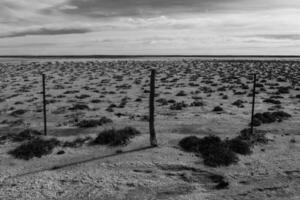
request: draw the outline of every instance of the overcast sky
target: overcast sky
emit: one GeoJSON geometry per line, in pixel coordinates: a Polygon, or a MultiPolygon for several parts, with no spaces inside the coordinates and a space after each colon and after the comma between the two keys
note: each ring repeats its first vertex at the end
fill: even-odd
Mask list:
{"type": "Polygon", "coordinates": [[[300,55],[300,0],[0,0],[0,55],[32,54],[36,55],[89,54],[204,54],[241,55],[245,54],[260,55],[300,55]]]}

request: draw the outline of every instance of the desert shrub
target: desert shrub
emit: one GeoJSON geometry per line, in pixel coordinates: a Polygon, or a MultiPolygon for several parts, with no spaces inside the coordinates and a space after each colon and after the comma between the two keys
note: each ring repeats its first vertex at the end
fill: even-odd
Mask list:
{"type": "Polygon", "coordinates": [[[213,107],[215,108],[211,111],[215,112],[219,112],[223,111],[223,108],[219,106],[215,106],[217,107],[213,107]]]}
{"type": "Polygon", "coordinates": [[[147,115],[142,115],[141,117],[140,115],[140,120],[143,121],[149,121],[149,116],[147,115]]]}
{"type": "Polygon", "coordinates": [[[138,98],[134,101],[138,102],[142,102],[142,99],[140,98],[138,98]]]}
{"type": "Polygon", "coordinates": [[[226,142],[229,148],[234,152],[239,154],[246,155],[251,154],[251,147],[249,143],[245,141],[238,137],[234,138],[230,140],[227,140],[226,142]]]}
{"type": "Polygon", "coordinates": [[[99,119],[95,119],[83,120],[78,123],[77,124],[78,127],[83,128],[88,128],[92,127],[101,126],[108,123],[112,123],[112,120],[108,118],[104,117],[103,117],[99,119]]]}
{"type": "Polygon", "coordinates": [[[220,145],[213,145],[209,146],[207,150],[206,149],[205,154],[202,154],[204,159],[204,164],[205,164],[212,167],[224,166],[228,166],[238,161],[238,158],[236,154],[229,148],[226,145],[222,144],[220,145]]]}
{"type": "Polygon", "coordinates": [[[20,109],[16,110],[10,113],[12,114],[9,115],[16,116],[17,116],[25,114],[27,111],[23,109],[20,109]]]}
{"type": "Polygon", "coordinates": [[[95,99],[91,100],[91,103],[99,103],[103,102],[99,99],[95,99]]]}
{"type": "MultiPolygon", "coordinates": [[[[253,126],[257,126],[256,127],[261,125],[262,123],[259,119],[254,117],[253,120],[253,126]]],[[[250,124],[251,126],[251,123],[250,124]]]]}
{"type": "Polygon", "coordinates": [[[180,91],[175,95],[178,96],[187,96],[187,95],[184,91],[180,91]]]}
{"type": "Polygon", "coordinates": [[[228,100],[228,95],[223,95],[222,99],[226,100],[227,98],[228,100]]]}
{"type": "Polygon", "coordinates": [[[105,130],[99,133],[99,134],[92,143],[93,144],[108,145],[112,146],[125,145],[129,142],[131,138],[135,137],[135,136],[140,134],[140,132],[134,128],[130,127],[124,127],[126,128],[115,130],[117,129],[113,129],[105,130]]]}
{"type": "Polygon", "coordinates": [[[173,99],[168,100],[168,103],[175,103],[177,102],[173,99]]]}
{"type": "Polygon", "coordinates": [[[179,143],[179,146],[183,148],[185,150],[191,152],[197,152],[198,150],[198,148],[200,140],[198,137],[194,136],[184,137],[179,143]]]}
{"type": "Polygon", "coordinates": [[[88,136],[84,138],[77,138],[72,141],[68,141],[64,142],[62,146],[65,147],[76,148],[80,147],[85,143],[88,141],[90,141],[92,138],[88,136]]]}
{"type": "Polygon", "coordinates": [[[280,122],[283,120],[291,117],[291,115],[283,111],[277,111],[275,112],[271,112],[257,113],[254,115],[254,119],[259,125],[258,121],[260,121],[262,123],[272,123],[277,121],[280,122]]]}
{"type": "Polygon", "coordinates": [[[236,106],[240,108],[243,108],[244,107],[243,103],[245,103],[243,101],[239,99],[240,100],[237,100],[231,104],[235,106],[236,106]]]}
{"type": "Polygon", "coordinates": [[[70,108],[68,109],[72,111],[77,110],[89,110],[89,109],[88,105],[82,104],[76,104],[74,105],[70,108]]]}
{"type": "Polygon", "coordinates": [[[38,157],[39,158],[43,156],[43,155],[47,155],[51,153],[54,148],[60,144],[60,142],[56,139],[51,139],[47,140],[39,138],[35,138],[35,139],[29,141],[23,144],[22,144],[13,150],[8,153],[12,155],[16,158],[21,159],[28,160],[34,157],[38,157]]]}
{"type": "Polygon", "coordinates": [[[239,136],[237,137],[240,139],[250,144],[255,144],[260,143],[264,144],[268,142],[268,140],[263,132],[256,130],[253,131],[253,135],[251,132],[251,130],[250,128],[246,128],[241,131],[239,136]]]}
{"type": "Polygon", "coordinates": [[[277,118],[284,118],[284,119],[292,117],[291,116],[291,115],[283,111],[279,111],[271,113],[277,118]]]}
{"type": "Polygon", "coordinates": [[[183,102],[177,102],[173,103],[170,107],[171,110],[181,110],[186,107],[188,107],[186,106],[188,105],[183,102]]]}
{"type": "Polygon", "coordinates": [[[204,106],[204,103],[200,101],[195,101],[191,103],[190,106],[193,107],[197,107],[204,106]]]}
{"type": "Polygon", "coordinates": [[[214,167],[221,166],[227,166],[231,164],[235,163],[238,161],[238,157],[236,155],[229,147],[226,142],[222,141],[219,137],[215,136],[207,136],[203,138],[200,139],[194,136],[188,136],[190,137],[183,138],[179,143],[180,147],[181,147],[185,150],[191,152],[201,153],[202,156],[204,160],[204,164],[210,166],[214,167]]]}
{"type": "Polygon", "coordinates": [[[158,99],[155,101],[162,104],[160,105],[168,105],[168,101],[166,99],[162,98],[158,99]]]}
{"type": "Polygon", "coordinates": [[[285,97],[278,95],[274,95],[269,98],[276,99],[283,99],[285,97]]]}
{"type": "Polygon", "coordinates": [[[12,135],[11,137],[12,141],[17,142],[22,142],[26,140],[30,140],[37,137],[42,135],[42,133],[36,130],[30,129],[26,129],[15,135],[12,135]]]}
{"type": "Polygon", "coordinates": [[[288,87],[281,86],[277,88],[278,90],[277,89],[277,94],[288,94],[289,93],[289,89],[291,88],[288,87]]]}
{"type": "Polygon", "coordinates": [[[271,98],[267,98],[269,99],[265,99],[263,102],[267,103],[276,104],[280,104],[282,103],[278,100],[273,99],[271,98]]]}

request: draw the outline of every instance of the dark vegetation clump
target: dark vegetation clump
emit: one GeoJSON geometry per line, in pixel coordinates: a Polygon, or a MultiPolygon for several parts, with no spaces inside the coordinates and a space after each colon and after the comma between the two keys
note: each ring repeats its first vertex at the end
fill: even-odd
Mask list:
{"type": "Polygon", "coordinates": [[[275,111],[277,112],[272,112],[256,113],[254,116],[255,125],[257,126],[261,124],[266,123],[281,122],[281,121],[291,117],[291,115],[283,111],[275,111]]]}
{"type": "Polygon", "coordinates": [[[30,140],[42,135],[42,133],[36,130],[30,129],[24,129],[26,130],[22,131],[19,133],[15,135],[10,136],[12,140],[12,141],[17,142],[22,142],[26,140],[30,140]]]}
{"type": "Polygon", "coordinates": [[[187,107],[187,104],[183,102],[176,102],[174,103],[170,106],[171,111],[172,110],[181,110],[186,107],[187,107]]]}
{"type": "Polygon", "coordinates": [[[278,90],[277,89],[277,94],[289,94],[289,89],[291,88],[287,87],[281,86],[277,88],[278,90]]]}
{"type": "Polygon", "coordinates": [[[77,138],[72,141],[68,141],[64,142],[62,146],[65,147],[76,148],[80,147],[85,143],[91,140],[92,138],[88,136],[84,138],[77,138]]]}
{"type": "Polygon", "coordinates": [[[224,166],[228,166],[238,161],[238,158],[236,154],[226,145],[222,143],[219,144],[221,145],[215,145],[213,144],[209,146],[207,150],[202,153],[202,154],[204,158],[204,164],[213,167],[224,166]]]}
{"type": "Polygon", "coordinates": [[[89,109],[88,105],[82,104],[76,104],[74,105],[70,108],[68,109],[72,111],[77,110],[89,110],[89,109]]]}
{"type": "Polygon", "coordinates": [[[227,144],[232,151],[239,154],[243,155],[247,155],[251,154],[251,149],[249,144],[250,143],[245,140],[243,140],[239,137],[235,137],[237,138],[234,138],[225,142],[227,142],[227,144]]]}
{"type": "Polygon", "coordinates": [[[213,107],[215,108],[211,111],[216,112],[222,112],[223,110],[224,109],[220,106],[215,106],[217,107],[213,107]]]}
{"type": "Polygon", "coordinates": [[[184,137],[179,143],[179,146],[183,148],[185,151],[192,152],[196,152],[198,151],[199,141],[200,139],[198,137],[194,136],[184,137]]]}
{"type": "Polygon", "coordinates": [[[157,99],[156,102],[161,103],[161,105],[168,105],[168,100],[167,100],[163,98],[159,98],[161,99],[157,99]]]}
{"type": "Polygon", "coordinates": [[[187,96],[187,95],[184,91],[180,91],[175,95],[178,96],[187,96]]]}
{"type": "Polygon", "coordinates": [[[190,106],[193,107],[199,107],[204,106],[204,103],[200,101],[195,101],[191,103],[190,106]]]}
{"type": "Polygon", "coordinates": [[[16,134],[7,134],[1,137],[0,136],[0,141],[10,140],[14,142],[21,142],[31,140],[37,138],[42,135],[42,133],[36,130],[32,129],[26,129],[16,134]]]}
{"type": "Polygon", "coordinates": [[[13,155],[16,158],[21,159],[28,160],[34,157],[38,157],[39,158],[45,155],[46,155],[50,154],[55,147],[61,144],[60,143],[57,139],[50,139],[48,140],[39,138],[35,138],[35,139],[29,141],[23,144],[22,144],[15,149],[9,152],[9,154],[13,155]]]}
{"type": "Polygon", "coordinates": [[[278,100],[270,98],[266,99],[262,102],[268,103],[275,104],[277,105],[282,103],[278,100]]]}
{"type": "Polygon", "coordinates": [[[245,103],[243,101],[239,99],[240,100],[236,100],[236,101],[232,103],[232,105],[237,106],[239,108],[243,108],[244,107],[243,103],[245,103]]]}
{"type": "Polygon", "coordinates": [[[228,166],[237,162],[238,160],[237,154],[248,155],[252,153],[251,148],[256,144],[266,144],[268,141],[263,131],[255,130],[253,134],[251,133],[251,129],[243,129],[238,136],[231,139],[227,139],[223,140],[216,136],[207,136],[203,138],[199,138],[195,136],[191,136],[183,138],[179,143],[179,146],[186,151],[190,152],[199,153],[201,154],[204,160],[204,164],[212,167],[223,166],[228,166]]]}
{"type": "Polygon", "coordinates": [[[257,144],[265,144],[269,141],[268,140],[265,135],[263,131],[254,130],[252,135],[251,130],[250,128],[246,128],[241,131],[239,136],[237,137],[241,140],[247,142],[247,143],[252,145],[257,144]]]}
{"type": "Polygon", "coordinates": [[[16,110],[10,113],[12,114],[9,115],[16,116],[14,117],[25,114],[27,111],[23,109],[19,109],[17,110],[16,110]]]}
{"type": "Polygon", "coordinates": [[[201,139],[194,136],[190,136],[190,137],[183,138],[179,143],[180,146],[185,150],[190,152],[201,153],[202,156],[204,160],[204,164],[210,166],[214,167],[221,166],[229,166],[229,165],[237,162],[238,158],[236,154],[230,147],[230,145],[228,145],[228,141],[222,141],[219,137],[215,136],[207,136],[201,139]]]}
{"type": "Polygon", "coordinates": [[[104,117],[103,117],[99,119],[95,119],[83,120],[78,123],[77,124],[78,127],[83,128],[89,128],[94,127],[101,126],[108,123],[112,123],[112,120],[108,118],[104,117]]]}
{"type": "Polygon", "coordinates": [[[131,138],[141,134],[139,131],[134,128],[130,127],[124,127],[126,128],[115,130],[117,129],[113,129],[105,130],[99,133],[99,134],[92,143],[92,144],[97,145],[97,144],[102,145],[108,145],[112,146],[127,145],[131,138]]]}

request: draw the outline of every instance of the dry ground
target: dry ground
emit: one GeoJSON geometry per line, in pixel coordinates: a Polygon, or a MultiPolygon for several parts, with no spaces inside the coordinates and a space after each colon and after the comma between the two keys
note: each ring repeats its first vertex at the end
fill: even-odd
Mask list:
{"type": "Polygon", "coordinates": [[[20,144],[8,141],[0,143],[0,199],[146,199],[268,199],[300,199],[300,143],[300,98],[295,97],[300,94],[300,61],[254,61],[248,60],[240,61],[185,59],[166,59],[103,61],[99,60],[63,61],[36,61],[0,62],[1,75],[0,114],[0,135],[14,134],[28,126],[42,131],[41,72],[47,74],[47,88],[49,137],[55,137],[61,140],[71,140],[77,137],[89,136],[94,137],[102,130],[111,127],[133,126],[143,133],[135,138],[126,146],[114,147],[85,145],[79,148],[56,148],[51,155],[26,161],[15,159],[6,153],[20,144]],[[179,140],[186,136],[195,135],[200,137],[212,134],[223,138],[235,136],[249,124],[251,105],[252,74],[254,70],[258,75],[260,84],[258,88],[256,112],[276,111],[282,110],[292,115],[288,120],[269,124],[263,124],[257,129],[265,130],[270,141],[267,145],[257,145],[250,156],[239,156],[240,161],[236,164],[228,167],[211,168],[204,165],[201,157],[182,151],[178,146],[179,140]],[[159,147],[155,148],[148,148],[149,141],[147,117],[148,109],[149,71],[152,67],[157,69],[156,123],[159,147]],[[102,127],[83,129],[75,127],[75,120],[96,119],[103,116],[113,119],[113,123],[102,127]],[[229,188],[220,190],[215,189],[216,183],[213,177],[222,177],[230,183],[229,188]],[[273,96],[279,96],[280,106],[263,101],[273,96]],[[77,104],[85,104],[90,108],[82,110],[68,110],[77,104]],[[187,106],[178,110],[169,108],[182,100],[187,106]],[[215,106],[220,106],[225,110],[219,113],[211,112],[215,106]],[[238,107],[231,104],[237,100],[243,100],[243,107],[238,107]],[[189,104],[200,101],[204,106],[194,107],[189,104]],[[288,87],[288,92],[278,92],[279,87],[288,87]],[[63,149],[66,154],[56,155],[58,151],[63,149]],[[107,108],[112,104],[117,105],[108,112],[107,108]],[[184,91],[183,95],[178,95],[179,91],[184,91]],[[21,110],[25,113],[15,113],[21,110]]]}

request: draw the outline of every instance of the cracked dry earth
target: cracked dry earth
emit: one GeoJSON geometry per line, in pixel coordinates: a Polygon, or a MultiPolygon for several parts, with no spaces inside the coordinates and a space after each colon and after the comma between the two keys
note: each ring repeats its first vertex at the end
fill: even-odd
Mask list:
{"type": "Polygon", "coordinates": [[[64,158],[58,159],[50,155],[40,160],[24,161],[23,169],[19,170],[11,162],[10,172],[14,171],[16,174],[8,174],[1,170],[1,188],[0,199],[92,199],[115,200],[187,199],[207,199],[211,200],[224,199],[245,199],[294,200],[299,199],[300,191],[299,144],[291,145],[285,137],[278,137],[267,145],[255,147],[253,155],[247,156],[241,156],[238,164],[227,167],[215,168],[204,167],[201,158],[189,153],[183,152],[175,145],[182,136],[175,134],[171,137],[160,136],[161,146],[156,148],[142,148],[141,144],[146,143],[148,138],[146,134],[134,139],[128,146],[123,148],[123,153],[114,154],[115,149],[108,149],[106,158],[96,153],[91,157],[86,156],[96,149],[85,149],[80,151],[86,151],[86,155],[74,152],[69,152],[70,156],[76,153],[77,157],[70,162],[64,158]],[[216,189],[218,184],[223,181],[229,182],[229,187],[221,189],[216,189]]]}

